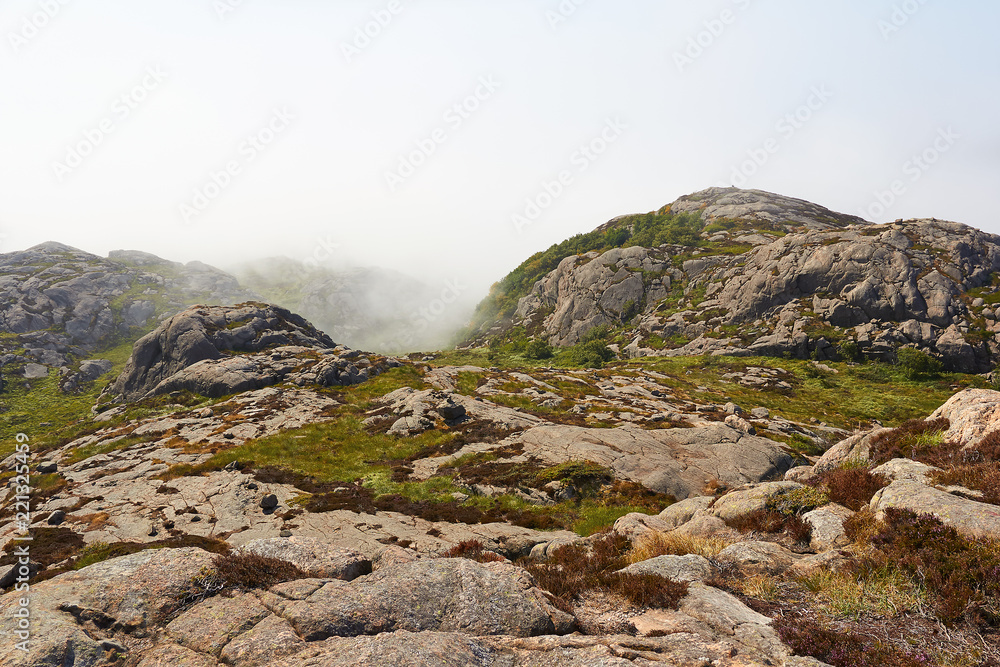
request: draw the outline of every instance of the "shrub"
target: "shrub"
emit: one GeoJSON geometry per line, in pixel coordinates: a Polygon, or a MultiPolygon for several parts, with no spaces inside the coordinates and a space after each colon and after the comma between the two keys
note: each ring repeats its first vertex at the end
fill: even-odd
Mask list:
{"type": "Polygon", "coordinates": [[[888,485],[890,480],[881,475],[874,475],[867,468],[849,467],[843,467],[821,473],[815,484],[820,485],[825,489],[827,495],[832,502],[842,505],[854,511],[858,511],[868,505],[874,495],[881,489],[888,485]]]}
{"type": "Polygon", "coordinates": [[[839,632],[823,626],[811,619],[795,616],[782,616],[775,619],[773,626],[779,636],[792,650],[796,655],[813,657],[837,667],[913,667],[931,665],[930,657],[923,653],[904,652],[884,645],[877,640],[852,632],[839,632]]]}
{"type": "Polygon", "coordinates": [[[812,526],[796,514],[789,515],[773,510],[761,509],[730,519],[726,520],[727,525],[741,532],[749,532],[754,531],[772,534],[779,533],[784,533],[794,541],[800,543],[808,543],[811,537],[812,526]]]}
{"type": "Polygon", "coordinates": [[[942,363],[937,359],[917,349],[906,347],[902,347],[897,350],[897,362],[907,379],[916,379],[927,376],[936,376],[942,369],[942,363]]]}
{"type": "Polygon", "coordinates": [[[593,542],[591,549],[579,544],[565,545],[555,550],[550,558],[541,563],[528,564],[526,568],[535,578],[539,585],[554,597],[554,602],[562,609],[570,611],[575,600],[588,591],[600,590],[621,595],[637,605],[675,609],[687,592],[687,584],[655,575],[624,574],[616,572],[629,564],[626,555],[629,547],[628,539],[615,533],[607,533],[593,542]]]}
{"type": "Polygon", "coordinates": [[[527,344],[525,351],[525,355],[528,359],[539,360],[552,358],[554,355],[553,347],[547,342],[541,339],[534,339],[527,344]]]}
{"type": "Polygon", "coordinates": [[[829,503],[830,499],[826,493],[820,489],[808,485],[776,496],[770,499],[767,504],[767,509],[774,511],[787,516],[805,513],[829,503]]]}
{"type": "Polygon", "coordinates": [[[837,352],[839,356],[848,361],[859,362],[863,357],[859,346],[854,340],[843,340],[837,346],[837,352]]]}
{"type": "Polygon", "coordinates": [[[889,507],[885,512],[885,521],[871,538],[869,543],[878,551],[867,558],[878,564],[889,563],[909,574],[926,590],[935,615],[945,623],[953,624],[962,620],[993,625],[1000,621],[1000,551],[996,543],[971,540],[959,534],[955,528],[945,525],[934,516],[889,507]]]}
{"type": "Polygon", "coordinates": [[[602,340],[591,340],[572,347],[569,356],[572,363],[585,367],[592,368],[600,368],[614,357],[614,353],[607,346],[602,340]]]}
{"type": "Polygon", "coordinates": [[[492,551],[486,549],[482,542],[475,540],[468,540],[462,542],[448,550],[443,557],[452,558],[464,558],[481,563],[494,562],[501,562],[505,560],[503,557],[492,551]]]}
{"type": "Polygon", "coordinates": [[[942,444],[942,435],[950,426],[950,421],[944,417],[932,420],[914,419],[906,421],[898,427],[872,438],[870,445],[869,459],[875,464],[880,464],[895,458],[908,458],[935,465],[936,458],[931,458],[942,444]]]}
{"type": "Polygon", "coordinates": [[[266,589],[280,582],[309,577],[308,575],[292,563],[278,559],[260,556],[252,553],[229,553],[217,556],[212,560],[216,570],[216,575],[225,588],[237,588],[245,590],[266,589]]]}

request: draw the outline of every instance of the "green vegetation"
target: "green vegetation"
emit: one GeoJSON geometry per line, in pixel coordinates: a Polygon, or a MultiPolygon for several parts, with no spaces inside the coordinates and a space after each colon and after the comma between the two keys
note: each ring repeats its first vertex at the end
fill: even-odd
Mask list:
{"type": "Polygon", "coordinates": [[[561,261],[569,257],[594,251],[603,252],[613,248],[634,246],[655,247],[664,244],[699,246],[703,244],[700,234],[702,224],[697,214],[672,214],[666,209],[646,214],[627,216],[617,220],[605,231],[596,230],[585,234],[578,234],[542,252],[534,254],[498,283],[493,286],[490,293],[477,309],[475,319],[476,326],[498,316],[508,316],[513,313],[520,298],[527,295],[537,280],[556,268],[561,261]]]}

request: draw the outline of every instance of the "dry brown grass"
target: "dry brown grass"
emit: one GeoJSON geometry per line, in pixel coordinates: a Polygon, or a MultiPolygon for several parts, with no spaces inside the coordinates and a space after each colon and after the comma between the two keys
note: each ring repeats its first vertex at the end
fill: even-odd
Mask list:
{"type": "Polygon", "coordinates": [[[639,537],[627,554],[628,563],[635,563],[659,556],[666,555],[675,555],[680,556],[692,554],[698,555],[708,558],[712,558],[732,543],[728,540],[720,537],[704,537],[678,534],[674,532],[667,533],[651,532],[639,537]]]}

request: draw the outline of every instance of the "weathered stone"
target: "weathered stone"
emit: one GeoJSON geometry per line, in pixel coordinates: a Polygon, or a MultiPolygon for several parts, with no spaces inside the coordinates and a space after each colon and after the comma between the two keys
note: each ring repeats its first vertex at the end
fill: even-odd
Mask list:
{"type": "Polygon", "coordinates": [[[767,506],[768,502],[797,489],[803,488],[803,485],[795,482],[782,481],[761,483],[745,490],[731,492],[718,499],[710,509],[711,513],[724,520],[732,520],[758,510],[762,510],[767,506]]]}
{"type": "Polygon", "coordinates": [[[946,524],[952,526],[965,535],[972,537],[983,537],[1000,538],[1000,507],[959,497],[914,481],[902,480],[893,483],[877,492],[869,504],[874,512],[880,512],[891,507],[909,510],[918,513],[926,513],[934,515],[946,524]]]}
{"type": "Polygon", "coordinates": [[[846,534],[843,523],[855,513],[845,507],[832,503],[803,514],[802,519],[812,526],[810,547],[818,552],[826,551],[847,545],[850,541],[846,534]]]}
{"type": "Polygon", "coordinates": [[[167,633],[179,644],[197,651],[219,657],[221,652],[232,639],[252,628],[270,615],[253,594],[243,594],[235,597],[212,597],[185,611],[166,626],[167,633]]]}
{"type": "Polygon", "coordinates": [[[770,542],[746,541],[732,544],[721,551],[716,557],[717,561],[733,563],[744,573],[779,574],[788,569],[800,558],[787,549],[777,544],[770,542]]]}
{"type": "Polygon", "coordinates": [[[507,563],[481,564],[459,558],[455,559],[422,560],[379,569],[370,575],[351,583],[331,581],[304,600],[284,603],[273,609],[291,622],[297,633],[309,642],[332,636],[350,636],[391,632],[396,630],[458,632],[481,635],[500,634],[520,636],[569,632],[573,622],[571,617],[552,606],[524,571],[507,563]]]}
{"type": "Polygon", "coordinates": [[[663,555],[633,564],[620,571],[624,573],[637,574],[654,574],[671,580],[689,582],[699,581],[703,582],[712,577],[717,572],[707,558],[692,554],[684,556],[663,555]]]}
{"type": "Polygon", "coordinates": [[[372,561],[358,552],[332,547],[329,542],[310,537],[294,536],[287,538],[276,538],[256,540],[247,543],[236,549],[240,553],[252,553],[260,556],[287,561],[298,567],[311,577],[338,579],[350,581],[372,571],[372,561]]]}
{"type": "Polygon", "coordinates": [[[970,447],[975,445],[990,432],[1000,429],[1000,392],[992,390],[970,388],[957,393],[929,416],[928,420],[943,418],[949,419],[950,426],[943,435],[944,440],[961,443],[965,447],[970,447]]]}
{"type": "Polygon", "coordinates": [[[697,511],[702,510],[707,510],[715,499],[713,496],[698,496],[682,500],[669,506],[660,512],[659,517],[666,525],[668,530],[677,528],[689,521],[693,518],[697,511]]]}
{"type": "Polygon", "coordinates": [[[552,425],[529,429],[515,440],[524,447],[525,456],[533,456],[551,466],[571,460],[589,460],[612,469],[619,477],[636,481],[653,490],[672,495],[679,500],[700,495],[707,484],[713,481],[736,486],[782,475],[791,465],[791,458],[774,442],[749,435],[722,425],[682,429],[645,430],[632,427],[622,427],[611,429],[590,429],[571,426],[552,425]]]}

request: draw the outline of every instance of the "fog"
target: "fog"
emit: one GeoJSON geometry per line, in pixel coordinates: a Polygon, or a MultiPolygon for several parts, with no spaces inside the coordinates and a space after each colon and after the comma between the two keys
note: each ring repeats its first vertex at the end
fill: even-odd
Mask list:
{"type": "Polygon", "coordinates": [[[846,0],[836,3],[740,0],[678,3],[596,0],[381,0],[331,3],[314,0],[173,0],[169,3],[48,0],[9,0],[0,5],[0,147],[0,252],[55,240],[103,255],[113,248],[140,249],[177,261],[200,260],[226,268],[283,256],[311,270],[339,273],[351,267],[381,267],[412,276],[426,287],[403,314],[404,320],[449,288],[462,293],[430,327],[462,320],[487,289],[532,253],[620,214],[653,210],[686,193],[719,184],[771,190],[881,222],[906,217],[939,217],[999,232],[1000,164],[1000,40],[994,39],[1000,5],[983,0],[941,4],[918,0],[846,0]]]}

